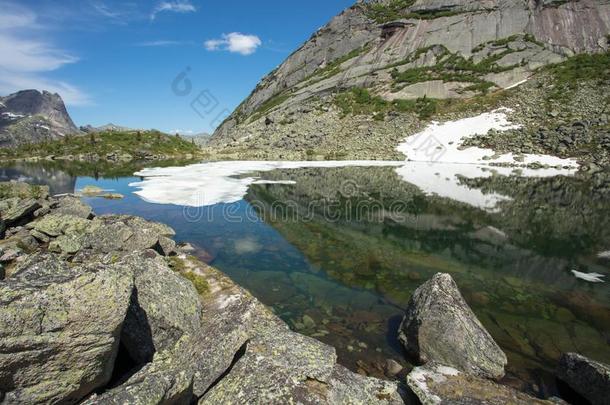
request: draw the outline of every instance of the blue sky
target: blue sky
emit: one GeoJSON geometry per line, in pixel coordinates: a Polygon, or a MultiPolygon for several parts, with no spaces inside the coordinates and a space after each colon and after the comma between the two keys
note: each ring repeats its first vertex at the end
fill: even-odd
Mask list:
{"type": "Polygon", "coordinates": [[[0,94],[5,95],[17,90],[29,88],[45,89],[60,93],[66,102],[69,112],[77,125],[91,124],[97,126],[110,122],[136,128],[155,128],[165,131],[179,130],[185,133],[209,131],[247,96],[261,78],[275,67],[331,18],[352,4],[354,0],[312,0],[305,2],[278,0],[255,1],[181,0],[118,1],[104,0],[22,0],[17,2],[0,0],[0,94]]]}

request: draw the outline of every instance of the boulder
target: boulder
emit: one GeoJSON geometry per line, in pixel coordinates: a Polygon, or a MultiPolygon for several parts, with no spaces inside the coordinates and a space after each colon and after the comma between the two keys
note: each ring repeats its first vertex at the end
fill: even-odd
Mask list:
{"type": "Polygon", "coordinates": [[[33,230],[51,237],[57,237],[63,234],[68,235],[81,235],[85,233],[85,231],[91,232],[98,224],[78,216],[62,214],[55,213],[44,216],[32,224],[33,230]]]}
{"type": "Polygon", "coordinates": [[[610,400],[610,368],[608,365],[591,360],[581,355],[574,353],[565,353],[560,359],[558,370],[558,377],[569,385],[575,391],[589,401],[594,405],[600,404],[608,404],[610,400]]]}
{"type": "Polygon", "coordinates": [[[34,212],[41,207],[40,203],[34,199],[25,199],[11,198],[13,199],[5,200],[0,209],[0,217],[2,217],[7,226],[13,226],[23,221],[26,221],[33,216],[34,212]]]}
{"type": "Polygon", "coordinates": [[[202,305],[197,292],[189,281],[173,272],[162,258],[152,251],[131,254],[116,264],[134,273],[134,282],[135,288],[123,330],[121,340],[133,360],[140,364],[146,363],[151,361],[155,353],[172,348],[184,334],[195,334],[201,323],[202,305]]]}
{"type": "Polygon", "coordinates": [[[105,386],[110,380],[118,350],[120,334],[132,291],[132,276],[109,266],[94,265],[71,268],[52,254],[39,254],[29,258],[25,264],[19,267],[11,278],[0,284],[0,391],[5,393],[4,399],[5,403],[75,403],[97,388],[105,386]]]}
{"type": "Polygon", "coordinates": [[[80,200],[80,198],[72,196],[65,196],[58,200],[57,208],[54,209],[54,213],[58,214],[69,215],[81,218],[87,219],[93,217],[93,211],[91,207],[80,200]]]}
{"type": "Polygon", "coordinates": [[[432,361],[450,366],[476,376],[494,379],[502,378],[507,360],[506,356],[477,318],[464,300],[451,276],[447,274],[438,273],[415,291],[409,303],[399,331],[399,338],[409,355],[419,362],[424,363],[432,361]]]}
{"type": "Polygon", "coordinates": [[[461,405],[499,405],[510,404],[515,405],[546,404],[550,405],[554,402],[540,400],[506,386],[500,385],[491,381],[461,372],[453,368],[434,363],[430,363],[416,368],[407,376],[407,384],[423,404],[430,405],[442,404],[461,405]]]}

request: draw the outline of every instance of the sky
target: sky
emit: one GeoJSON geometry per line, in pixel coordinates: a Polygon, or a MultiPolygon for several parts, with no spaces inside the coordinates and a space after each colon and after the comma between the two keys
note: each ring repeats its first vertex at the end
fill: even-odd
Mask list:
{"type": "Polygon", "coordinates": [[[212,131],[254,88],[261,78],[277,66],[331,18],[356,1],[352,0],[312,0],[305,2],[278,0],[163,0],[128,1],[108,0],[0,0],[0,95],[6,95],[18,90],[31,89],[47,90],[61,94],[76,125],[100,126],[109,123],[135,128],[154,128],[167,132],[189,134],[212,131]]]}

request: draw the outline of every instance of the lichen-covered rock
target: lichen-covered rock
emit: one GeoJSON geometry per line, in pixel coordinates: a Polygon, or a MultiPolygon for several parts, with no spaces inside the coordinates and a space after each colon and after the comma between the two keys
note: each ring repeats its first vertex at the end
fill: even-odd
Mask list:
{"type": "Polygon", "coordinates": [[[8,226],[11,226],[17,224],[21,221],[33,216],[34,212],[41,207],[40,203],[34,199],[25,199],[11,198],[13,199],[4,200],[0,206],[0,215],[8,226]]]}
{"type": "Polygon", "coordinates": [[[53,213],[45,216],[33,223],[33,229],[39,232],[52,237],[57,237],[63,234],[82,234],[86,231],[92,231],[92,226],[96,226],[92,222],[78,216],[59,214],[53,213]]]}
{"type": "Polygon", "coordinates": [[[399,331],[399,338],[406,350],[413,358],[422,363],[433,361],[453,367],[473,375],[495,379],[501,378],[504,374],[504,367],[507,362],[506,356],[477,318],[464,300],[450,275],[439,273],[415,291],[409,303],[399,331]]]}
{"type": "Polygon", "coordinates": [[[0,182],[0,199],[16,198],[21,199],[47,199],[49,195],[49,187],[41,185],[34,185],[22,182],[12,181],[10,182],[0,182]]]}
{"type": "Polygon", "coordinates": [[[608,404],[610,400],[610,366],[589,359],[581,355],[574,353],[565,353],[560,359],[558,370],[558,377],[569,385],[574,390],[588,400],[594,405],[608,404]]]}
{"type": "Polygon", "coordinates": [[[71,268],[51,254],[34,256],[11,277],[0,285],[0,391],[5,393],[4,401],[8,403],[75,403],[97,388],[102,387],[110,380],[119,343],[119,338],[132,290],[132,276],[109,266],[95,265],[71,268]]]}
{"type": "Polygon", "coordinates": [[[415,368],[407,377],[407,383],[423,405],[500,405],[510,404],[517,405],[544,404],[551,405],[552,402],[537,399],[506,386],[500,385],[485,379],[463,373],[453,368],[433,363],[415,368]]]}
{"type": "Polygon", "coordinates": [[[155,353],[172,348],[184,334],[194,334],[200,328],[202,307],[201,302],[196,290],[189,281],[173,272],[162,258],[152,251],[134,253],[126,257],[117,264],[133,272],[135,288],[123,330],[121,340],[132,358],[138,363],[143,364],[151,361],[155,353]]]}
{"type": "Polygon", "coordinates": [[[54,213],[59,214],[75,216],[76,217],[88,219],[92,217],[93,213],[92,207],[84,203],[78,198],[73,196],[66,196],[59,199],[57,208],[54,209],[54,213]]]}
{"type": "Polygon", "coordinates": [[[177,254],[177,246],[175,242],[171,239],[167,237],[163,236],[160,236],[158,242],[158,249],[162,255],[167,256],[169,256],[177,254]]]}

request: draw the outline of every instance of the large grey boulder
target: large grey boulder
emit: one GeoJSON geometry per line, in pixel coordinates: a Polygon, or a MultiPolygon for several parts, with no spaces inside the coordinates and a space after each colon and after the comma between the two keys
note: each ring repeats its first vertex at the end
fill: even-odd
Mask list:
{"type": "Polygon", "coordinates": [[[201,323],[202,304],[198,293],[190,282],[172,271],[161,257],[153,251],[147,251],[131,254],[118,263],[121,267],[133,272],[135,288],[131,298],[131,302],[122,333],[121,341],[133,360],[139,364],[143,364],[152,361],[154,354],[173,347],[183,335],[197,333],[201,323]]]}
{"type": "Polygon", "coordinates": [[[111,377],[115,360],[118,350],[120,334],[132,291],[132,278],[130,274],[110,266],[94,265],[71,268],[55,256],[45,254],[32,257],[11,278],[0,284],[0,392],[5,392],[4,403],[75,403],[94,390],[107,384],[111,377]]]}
{"type": "Polygon", "coordinates": [[[560,359],[558,370],[558,377],[567,383],[571,388],[595,405],[609,404],[610,400],[610,366],[589,359],[581,355],[574,353],[565,353],[560,359]]]}
{"type": "Polygon", "coordinates": [[[505,355],[466,303],[452,278],[449,274],[438,273],[415,291],[409,303],[399,331],[399,338],[409,355],[419,362],[424,363],[433,361],[453,367],[473,375],[494,379],[502,378],[507,360],[505,355]]]}
{"type": "Polygon", "coordinates": [[[506,386],[500,385],[485,379],[463,373],[453,368],[434,363],[430,363],[416,368],[407,376],[407,384],[424,405],[499,405],[510,404],[515,405],[544,404],[550,405],[554,402],[540,400],[506,386]]]}

